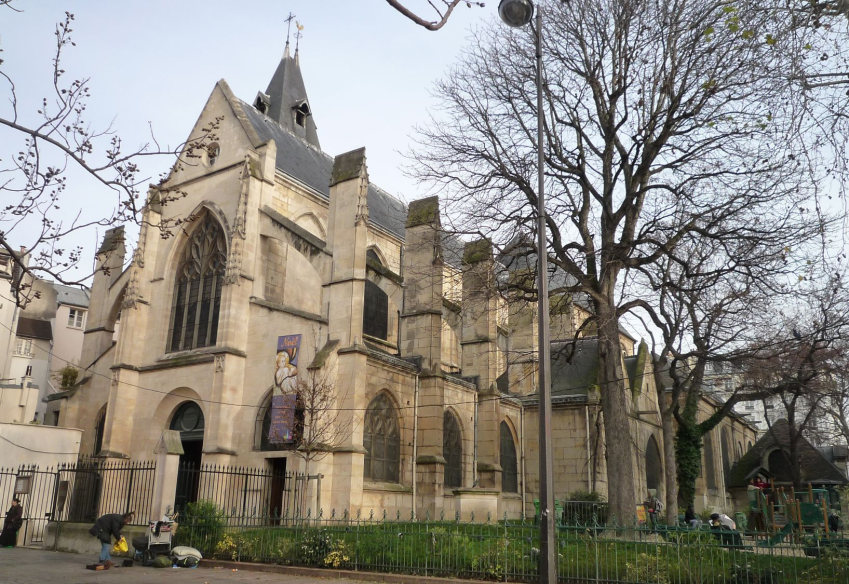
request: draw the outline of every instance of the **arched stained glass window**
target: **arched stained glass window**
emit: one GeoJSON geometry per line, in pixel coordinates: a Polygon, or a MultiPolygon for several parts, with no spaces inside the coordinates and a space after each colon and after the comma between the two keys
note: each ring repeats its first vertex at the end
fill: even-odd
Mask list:
{"type": "Polygon", "coordinates": [[[380,482],[399,482],[400,460],[400,436],[398,416],[396,409],[389,398],[385,393],[381,393],[371,401],[368,407],[365,418],[363,445],[366,452],[364,463],[364,479],[380,482]]]}
{"type": "Polygon", "coordinates": [[[716,470],[714,459],[714,452],[711,433],[710,431],[703,436],[704,464],[704,468],[706,483],[708,489],[717,489],[716,470]]]}
{"type": "Polygon", "coordinates": [[[447,488],[455,488],[462,487],[463,470],[462,467],[462,436],[459,423],[455,415],[450,411],[446,410],[444,414],[443,425],[443,456],[446,461],[444,477],[444,486],[447,488]]]}
{"type": "Polygon", "coordinates": [[[647,443],[645,453],[645,476],[647,489],[654,489],[659,491],[662,481],[663,468],[661,456],[658,444],[654,436],[650,436],[647,443]]]}
{"type": "Polygon", "coordinates": [[[730,444],[727,429],[722,427],[721,432],[721,450],[723,475],[726,485],[731,471],[731,457],[730,444]]]}
{"type": "Polygon", "coordinates": [[[383,340],[387,340],[388,332],[388,295],[376,284],[366,279],[364,293],[363,333],[383,340]]]}
{"type": "Polygon", "coordinates": [[[221,297],[226,263],[226,243],[221,225],[208,213],[200,219],[200,223],[192,234],[183,253],[177,273],[169,339],[169,351],[187,350],[216,345],[221,297]]]}
{"type": "Polygon", "coordinates": [[[502,421],[500,425],[500,464],[502,468],[502,492],[509,493],[518,493],[518,480],[517,457],[516,448],[511,430],[506,422],[502,421]]]}

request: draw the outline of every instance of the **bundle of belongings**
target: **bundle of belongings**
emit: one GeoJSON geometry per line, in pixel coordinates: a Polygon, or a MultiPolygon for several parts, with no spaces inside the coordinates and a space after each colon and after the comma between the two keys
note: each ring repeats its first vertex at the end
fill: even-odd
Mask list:
{"type": "Polygon", "coordinates": [[[159,568],[165,568],[173,566],[183,568],[194,568],[198,566],[199,562],[202,558],[202,554],[197,549],[187,546],[177,546],[172,549],[170,556],[161,555],[156,557],[153,561],[153,566],[159,568]]]}

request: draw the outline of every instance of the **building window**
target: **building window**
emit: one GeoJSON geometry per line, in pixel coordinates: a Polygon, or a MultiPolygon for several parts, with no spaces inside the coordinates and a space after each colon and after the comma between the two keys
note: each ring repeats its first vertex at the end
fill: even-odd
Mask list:
{"type": "Polygon", "coordinates": [[[717,485],[715,469],[714,455],[711,432],[709,432],[704,435],[703,441],[704,457],[704,474],[706,481],[706,485],[708,489],[717,489],[717,485]]]}
{"type": "Polygon", "coordinates": [[[365,418],[363,444],[366,454],[364,460],[364,479],[379,482],[399,482],[400,462],[400,435],[398,417],[395,407],[385,393],[381,393],[369,404],[365,418]]]}
{"type": "Polygon", "coordinates": [[[223,231],[218,223],[210,214],[206,214],[186,245],[177,273],[169,339],[169,352],[187,350],[215,345],[217,337],[221,297],[226,263],[226,244],[223,231]]]}
{"type": "Polygon", "coordinates": [[[655,489],[659,493],[663,478],[663,468],[661,455],[658,443],[653,435],[648,438],[645,453],[645,476],[647,489],[655,489]]]}
{"type": "Polygon", "coordinates": [[[32,371],[33,367],[31,365],[26,367],[25,376],[27,377],[31,377],[32,375],[32,371]]]}
{"type": "Polygon", "coordinates": [[[25,356],[29,357],[32,356],[32,339],[17,339],[15,354],[19,356],[25,356]]]}
{"type": "Polygon", "coordinates": [[[502,492],[509,493],[518,493],[518,480],[517,457],[516,449],[512,433],[507,423],[502,421],[500,425],[500,464],[502,468],[502,492]]]}
{"type": "Polygon", "coordinates": [[[207,166],[212,166],[216,163],[218,158],[220,155],[220,147],[218,143],[213,142],[206,147],[204,154],[204,160],[207,166]]]}
{"type": "Polygon", "coordinates": [[[295,109],[295,121],[297,125],[301,127],[305,127],[307,118],[310,114],[309,106],[305,103],[303,103],[295,109]]]}
{"type": "Polygon", "coordinates": [[[376,284],[366,279],[364,294],[363,331],[364,334],[384,340],[387,340],[388,334],[388,295],[376,284]]]}
{"type": "Polygon", "coordinates": [[[383,264],[378,254],[372,247],[367,250],[366,256],[367,260],[371,260],[382,266],[383,264]]]}
{"type": "Polygon", "coordinates": [[[727,484],[731,469],[731,444],[729,441],[728,433],[726,428],[722,428],[720,436],[721,442],[721,450],[723,474],[725,484],[727,484]]]}
{"type": "Polygon", "coordinates": [[[68,327],[75,328],[79,329],[83,327],[85,312],[87,311],[76,309],[70,309],[69,314],[68,323],[68,327]]]}
{"type": "Polygon", "coordinates": [[[92,455],[97,456],[101,450],[103,442],[107,410],[107,405],[104,405],[98,413],[95,421],[94,444],[93,446],[92,455]]]}
{"type": "Polygon", "coordinates": [[[458,488],[462,486],[462,436],[458,420],[452,412],[446,410],[444,414],[443,423],[443,456],[446,461],[444,479],[444,486],[447,488],[458,488]]]}

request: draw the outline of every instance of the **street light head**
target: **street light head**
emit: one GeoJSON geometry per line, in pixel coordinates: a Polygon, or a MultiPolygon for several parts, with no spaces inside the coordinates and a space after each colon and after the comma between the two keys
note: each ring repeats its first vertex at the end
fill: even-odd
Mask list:
{"type": "Polygon", "coordinates": [[[501,0],[498,9],[499,15],[502,21],[509,26],[514,27],[522,27],[526,25],[531,21],[534,11],[534,3],[530,0],[501,0]]]}

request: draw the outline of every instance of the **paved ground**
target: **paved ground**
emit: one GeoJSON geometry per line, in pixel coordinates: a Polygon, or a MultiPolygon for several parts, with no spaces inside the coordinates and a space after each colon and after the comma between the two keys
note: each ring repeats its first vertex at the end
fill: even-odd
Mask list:
{"type": "Polygon", "coordinates": [[[197,569],[166,569],[142,568],[137,564],[132,568],[114,568],[108,571],[94,572],[85,569],[85,565],[94,562],[96,558],[83,555],[19,548],[8,549],[0,547],[0,581],[4,584],[136,584],[159,583],[177,584],[188,583],[195,584],[246,583],[261,584],[273,582],[283,584],[308,584],[327,583],[356,584],[350,580],[330,580],[298,576],[249,572],[242,570],[195,568],[197,569]]]}

